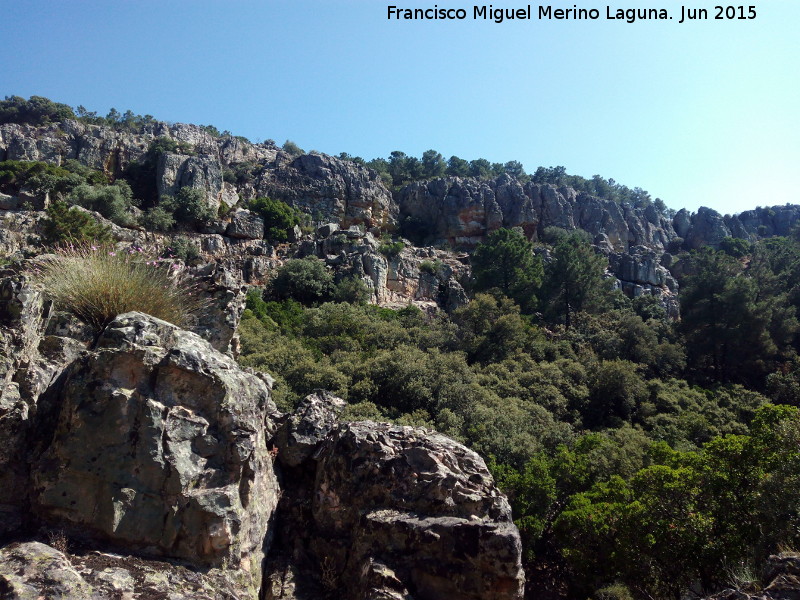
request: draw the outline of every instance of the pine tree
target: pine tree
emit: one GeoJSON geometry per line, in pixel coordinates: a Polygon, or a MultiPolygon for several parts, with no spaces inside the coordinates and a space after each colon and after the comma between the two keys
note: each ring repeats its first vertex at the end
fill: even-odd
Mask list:
{"type": "Polygon", "coordinates": [[[562,316],[567,329],[571,326],[573,313],[585,310],[596,310],[601,308],[608,298],[612,282],[604,277],[607,260],[596,252],[580,232],[573,232],[563,236],[556,242],[553,260],[547,265],[544,290],[550,308],[550,312],[562,316]]]}
{"type": "Polygon", "coordinates": [[[506,296],[516,301],[524,311],[530,311],[535,307],[536,301],[535,295],[541,284],[543,273],[541,261],[533,252],[533,246],[519,229],[503,229],[492,232],[484,243],[478,245],[472,257],[473,276],[476,291],[497,289],[506,296]]]}

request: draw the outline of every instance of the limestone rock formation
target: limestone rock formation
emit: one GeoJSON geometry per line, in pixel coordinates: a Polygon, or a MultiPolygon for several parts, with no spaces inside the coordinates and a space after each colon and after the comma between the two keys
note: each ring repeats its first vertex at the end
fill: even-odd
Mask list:
{"type": "Polygon", "coordinates": [[[681,235],[684,239],[685,246],[689,249],[698,249],[704,246],[718,247],[723,238],[732,236],[730,231],[721,215],[715,211],[706,207],[700,207],[697,213],[693,214],[690,219],[684,219],[683,215],[675,217],[676,221],[687,223],[680,230],[681,235]]]}
{"type": "Polygon", "coordinates": [[[306,397],[292,414],[286,416],[278,428],[273,441],[279,449],[279,459],[281,464],[291,467],[296,467],[311,456],[330,433],[337,424],[337,414],[347,405],[344,401],[325,391],[320,391],[306,397]]]}
{"type": "Polygon", "coordinates": [[[51,316],[50,307],[40,292],[32,288],[24,275],[6,274],[0,282],[0,537],[18,530],[25,524],[28,499],[29,464],[23,459],[36,436],[35,426],[39,397],[58,380],[66,366],[74,360],[85,347],[81,341],[59,335],[52,335],[44,328],[51,316]]]}
{"type": "Polygon", "coordinates": [[[369,422],[345,424],[324,443],[318,454],[312,515],[318,535],[312,546],[322,561],[327,557],[345,586],[357,588],[366,566],[377,561],[390,568],[418,600],[441,598],[485,600],[521,597],[524,581],[520,559],[521,544],[506,500],[496,489],[483,461],[478,455],[444,436],[419,429],[399,427],[369,422]],[[447,548],[459,549],[452,554],[447,548]]]}
{"type": "Polygon", "coordinates": [[[226,236],[239,239],[249,239],[260,240],[264,238],[264,220],[259,216],[247,210],[236,210],[230,216],[230,223],[226,228],[226,236]]]}
{"type": "Polygon", "coordinates": [[[173,196],[182,188],[198,189],[205,193],[207,203],[216,210],[220,205],[223,189],[223,181],[222,166],[216,156],[187,156],[170,153],[165,153],[160,156],[157,168],[157,186],[159,197],[173,196]]]}
{"type": "Polygon", "coordinates": [[[676,236],[669,221],[650,207],[642,209],[598,198],[564,187],[531,183],[523,185],[507,174],[494,179],[485,181],[452,177],[410,184],[398,192],[400,219],[427,226],[430,238],[435,241],[445,241],[456,246],[474,246],[493,230],[502,227],[521,227],[529,238],[537,239],[546,227],[553,226],[568,229],[582,228],[595,237],[604,236],[614,251],[623,252],[634,246],[642,245],[661,250],[676,236]]]}
{"type": "Polygon", "coordinates": [[[385,188],[376,172],[351,162],[322,154],[312,153],[295,158],[287,163],[276,163],[276,167],[260,177],[256,189],[257,195],[277,198],[309,214],[335,221],[347,227],[353,224],[362,224],[369,228],[391,225],[396,221],[396,209],[389,191],[385,188]]]}
{"type": "Polygon", "coordinates": [[[664,255],[644,246],[638,246],[625,253],[610,253],[609,258],[609,269],[618,279],[620,289],[627,295],[634,298],[644,295],[651,295],[659,298],[661,305],[666,309],[668,317],[675,318],[679,317],[678,283],[669,270],[661,264],[661,259],[664,255]]]}
{"type": "MultiPolygon", "coordinates": [[[[103,171],[112,177],[119,177],[130,163],[142,159],[152,142],[161,137],[188,144],[195,155],[162,154],[157,165],[157,187],[159,196],[175,194],[182,186],[204,190],[210,206],[216,208],[222,203],[231,207],[239,198],[250,199],[260,195],[281,199],[305,212],[349,225],[359,223],[369,228],[394,224],[397,211],[391,195],[375,172],[357,164],[325,155],[313,153],[295,158],[267,144],[251,144],[241,139],[227,136],[213,137],[204,129],[193,125],[157,123],[146,126],[141,133],[120,132],[111,128],[72,121],[36,127],[28,125],[0,124],[0,160],[40,160],[62,165],[67,159],[74,159],[94,169],[103,171]],[[256,177],[236,188],[224,181],[225,169],[242,164],[248,165],[256,177]]],[[[4,204],[15,203],[11,198],[4,204]]]]}
{"type": "Polygon", "coordinates": [[[200,337],[142,313],[127,313],[116,318],[105,330],[93,350],[74,362],[65,376],[57,425],[51,443],[32,468],[34,511],[46,522],[150,555],[178,558],[203,566],[236,565],[257,577],[269,537],[269,523],[278,502],[278,486],[267,444],[272,426],[268,416],[275,411],[265,382],[253,375],[240,371],[232,359],[216,351],[200,337]]]}
{"type": "Polygon", "coordinates": [[[292,560],[275,562],[268,574],[268,599],[313,597],[314,590],[336,589],[338,597],[347,599],[392,598],[482,600],[522,598],[524,576],[521,566],[521,543],[506,500],[498,491],[480,456],[446,437],[423,429],[368,422],[336,423],[335,415],[341,405],[339,400],[322,394],[308,397],[294,416],[279,428],[277,451],[284,469],[286,487],[281,503],[281,525],[276,549],[292,560]],[[299,583],[298,570],[315,572],[314,585],[299,583]],[[288,595],[275,592],[283,583],[298,591],[288,595]]]}

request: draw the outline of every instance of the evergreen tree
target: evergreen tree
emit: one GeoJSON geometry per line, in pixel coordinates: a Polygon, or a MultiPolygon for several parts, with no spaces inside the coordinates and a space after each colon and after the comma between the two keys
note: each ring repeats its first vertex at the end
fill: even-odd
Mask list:
{"type": "Polygon", "coordinates": [[[567,328],[571,327],[573,314],[578,311],[599,309],[607,300],[612,281],[603,278],[607,262],[603,256],[596,253],[582,232],[577,231],[561,236],[555,246],[553,260],[548,264],[545,273],[544,295],[548,298],[551,312],[562,317],[567,328]]]}
{"type": "Polygon", "coordinates": [[[532,310],[535,306],[535,294],[541,284],[543,272],[541,261],[533,252],[533,245],[527,239],[520,229],[506,229],[502,228],[490,234],[485,242],[478,245],[472,257],[473,274],[476,291],[497,289],[508,297],[513,299],[525,310],[532,310]]]}
{"type": "Polygon", "coordinates": [[[793,308],[787,306],[786,294],[775,287],[775,281],[759,258],[754,265],[752,273],[745,273],[740,262],[723,252],[707,249],[693,255],[689,262],[692,274],[683,280],[681,294],[682,330],[686,338],[689,360],[697,374],[721,382],[735,381],[761,386],[765,375],[783,358],[798,327],[793,308]]]}

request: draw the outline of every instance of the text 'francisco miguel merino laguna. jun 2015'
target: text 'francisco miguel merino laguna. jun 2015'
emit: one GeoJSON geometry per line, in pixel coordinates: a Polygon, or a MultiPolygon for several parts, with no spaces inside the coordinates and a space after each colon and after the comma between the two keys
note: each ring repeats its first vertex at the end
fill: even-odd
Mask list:
{"type": "Polygon", "coordinates": [[[497,8],[492,5],[479,5],[463,8],[446,8],[435,5],[427,8],[409,8],[393,5],[387,6],[387,19],[399,21],[418,20],[471,20],[501,23],[516,20],[566,20],[575,21],[608,20],[629,23],[651,20],[673,20],[680,24],[688,21],[707,20],[751,20],[757,17],[756,5],[721,5],[701,7],[679,6],[667,8],[634,8],[616,7],[610,5],[598,8],[588,8],[580,7],[576,4],[566,8],[549,5],[528,5],[517,8],[497,8]]]}

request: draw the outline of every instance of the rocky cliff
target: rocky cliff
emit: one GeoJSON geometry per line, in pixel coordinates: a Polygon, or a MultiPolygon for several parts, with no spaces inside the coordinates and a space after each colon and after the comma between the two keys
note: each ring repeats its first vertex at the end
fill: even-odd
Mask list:
{"type": "MultiPolygon", "coordinates": [[[[668,271],[671,261],[668,253],[707,246],[717,247],[726,236],[751,240],[770,235],[787,235],[800,216],[800,207],[791,205],[758,209],[731,216],[702,207],[694,214],[682,209],[670,219],[652,206],[641,208],[597,198],[570,188],[519,181],[507,174],[491,180],[452,177],[413,183],[393,192],[387,189],[376,173],[355,163],[320,154],[290,155],[271,143],[252,144],[241,138],[211,135],[205,128],[182,124],[153,123],[134,133],[73,121],[43,126],[0,124],[0,160],[45,160],[59,165],[72,158],[113,178],[121,176],[133,161],[142,161],[154,140],[165,138],[181,143],[182,153],[168,152],[159,155],[154,183],[159,196],[175,194],[182,187],[202,189],[209,205],[233,211],[223,220],[210,224],[207,238],[196,237],[196,243],[207,253],[223,260],[248,253],[247,263],[237,267],[246,282],[256,281],[282,257],[263,244],[263,221],[240,206],[259,195],[278,198],[308,214],[316,224],[332,223],[342,231],[335,236],[328,233],[307,239],[299,254],[313,254],[325,259],[329,265],[363,278],[373,290],[373,301],[386,304],[409,301],[433,302],[452,307],[463,301],[460,280],[468,269],[460,256],[431,249],[407,251],[393,258],[379,255],[376,244],[363,237],[364,229],[375,234],[410,228],[419,240],[435,246],[470,249],[499,227],[521,227],[532,240],[540,239],[547,227],[582,228],[590,234],[599,251],[609,256],[610,272],[628,295],[652,294],[660,297],[671,314],[677,314],[677,284],[668,271]],[[428,260],[446,268],[436,273],[420,272],[419,265],[428,260]],[[351,227],[362,225],[360,242],[351,227]],[[340,236],[346,235],[351,242],[345,250],[340,236]]],[[[18,213],[6,218],[9,227],[0,229],[0,251],[11,253],[24,244],[10,240],[14,232],[33,228],[32,217],[18,213]]],[[[2,196],[0,209],[17,209],[33,197],[24,189],[19,198],[2,196]]],[[[126,240],[158,237],[117,229],[117,239],[126,240]]]]}
{"type": "Polygon", "coordinates": [[[158,123],[134,134],[73,121],[41,127],[13,124],[0,125],[0,160],[38,160],[61,164],[72,158],[115,179],[133,162],[142,160],[151,144],[161,137],[185,144],[191,154],[163,153],[158,159],[156,179],[159,196],[173,194],[182,187],[198,188],[205,192],[210,205],[216,207],[223,203],[228,206],[259,196],[269,196],[283,200],[323,221],[336,221],[344,225],[363,224],[368,228],[392,225],[396,212],[391,195],[372,170],[325,155],[313,154],[294,157],[269,144],[252,144],[231,136],[215,137],[199,126],[158,123]],[[245,167],[250,175],[235,185],[225,180],[234,177],[231,169],[236,166],[245,167]]]}
{"type": "Polygon", "coordinates": [[[676,235],[668,219],[651,207],[641,209],[590,196],[565,187],[531,183],[522,184],[509,175],[503,175],[494,180],[463,179],[454,177],[410,184],[401,190],[397,196],[401,219],[407,218],[430,225],[429,233],[436,241],[445,241],[457,246],[475,246],[489,232],[501,227],[521,227],[531,239],[538,239],[546,227],[579,228],[588,231],[598,244],[612,251],[624,252],[634,246],[645,246],[662,251],[676,235]]]}

